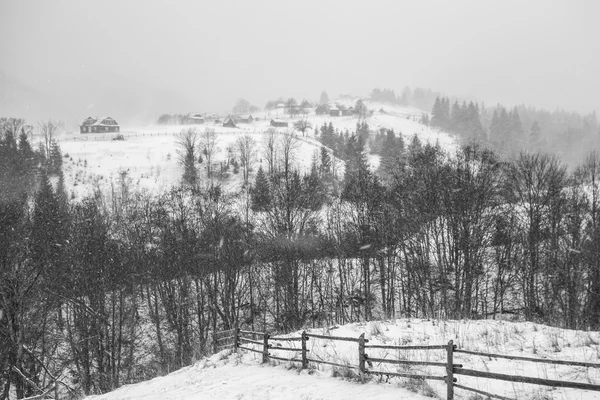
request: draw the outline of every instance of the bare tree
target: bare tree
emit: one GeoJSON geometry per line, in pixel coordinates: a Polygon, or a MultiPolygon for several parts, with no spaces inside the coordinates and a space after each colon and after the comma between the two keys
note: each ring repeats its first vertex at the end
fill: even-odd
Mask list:
{"type": "Polygon", "coordinates": [[[298,149],[300,145],[299,139],[289,132],[282,135],[280,141],[280,146],[281,161],[280,165],[283,170],[284,176],[289,176],[295,156],[295,154],[298,149]]]}
{"type": "Polygon", "coordinates": [[[275,167],[277,161],[276,158],[277,146],[276,137],[277,131],[273,128],[269,128],[263,140],[263,153],[268,165],[268,172],[269,176],[273,175],[275,167]]]}
{"type": "Polygon", "coordinates": [[[10,118],[2,117],[0,120],[0,137],[6,134],[11,134],[16,139],[24,129],[26,134],[29,126],[25,124],[25,120],[21,118],[10,118]]]}
{"type": "Polygon", "coordinates": [[[543,285],[541,281],[548,272],[544,267],[546,254],[543,250],[544,238],[548,233],[551,220],[552,202],[561,197],[561,192],[566,183],[566,170],[556,157],[546,155],[522,153],[508,169],[508,191],[515,205],[524,211],[520,212],[521,233],[525,257],[522,267],[522,285],[526,319],[530,321],[543,313],[541,297],[542,291],[539,287],[543,285]]]}
{"type": "Polygon", "coordinates": [[[294,128],[299,131],[302,132],[302,135],[305,136],[305,132],[312,127],[311,123],[305,118],[300,120],[299,120],[294,123],[294,128]]]}
{"type": "Polygon", "coordinates": [[[63,125],[62,121],[55,121],[50,119],[46,121],[38,122],[40,133],[43,140],[43,146],[44,152],[45,157],[49,157],[51,150],[52,145],[55,140],[55,137],[59,130],[62,129],[63,125]]]}
{"type": "Polygon", "coordinates": [[[240,161],[240,164],[243,170],[243,175],[244,185],[247,185],[249,180],[249,173],[256,158],[254,151],[256,144],[255,140],[249,135],[245,135],[237,139],[236,146],[240,161]]]}
{"type": "Polygon", "coordinates": [[[208,178],[212,179],[212,164],[213,156],[216,150],[217,136],[215,130],[211,128],[207,128],[202,132],[201,139],[201,145],[203,149],[203,153],[206,158],[206,166],[207,174],[208,178]]]}
{"type": "Polygon", "coordinates": [[[198,175],[195,163],[197,159],[198,145],[198,132],[193,128],[183,129],[182,131],[176,140],[178,159],[179,163],[184,169],[183,178],[183,182],[192,185],[196,185],[198,180],[198,175]]]}

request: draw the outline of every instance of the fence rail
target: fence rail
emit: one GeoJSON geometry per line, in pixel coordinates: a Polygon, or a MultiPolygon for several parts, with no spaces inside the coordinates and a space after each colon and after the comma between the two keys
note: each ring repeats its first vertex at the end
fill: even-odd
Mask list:
{"type": "Polygon", "coordinates": [[[592,368],[600,368],[600,363],[594,363],[571,361],[548,359],[544,359],[528,357],[507,355],[479,352],[464,350],[460,349],[456,349],[455,352],[473,355],[483,356],[493,358],[500,358],[514,360],[526,361],[539,363],[561,365],[578,366],[592,368]]]}
{"type": "Polygon", "coordinates": [[[459,375],[520,383],[595,391],[600,391],[600,385],[588,383],[555,380],[482,371],[464,368],[462,364],[454,364],[454,354],[466,354],[485,357],[498,358],[549,364],[567,365],[591,368],[600,368],[600,364],[583,362],[535,358],[478,352],[459,349],[450,340],[447,345],[405,346],[370,344],[363,334],[357,338],[324,335],[302,332],[300,337],[271,337],[269,333],[252,331],[247,331],[236,328],[227,331],[217,332],[213,335],[215,353],[219,349],[233,347],[234,351],[241,349],[262,354],[262,362],[266,363],[269,359],[301,363],[303,368],[307,368],[309,363],[329,365],[335,367],[357,369],[362,379],[367,375],[373,375],[443,381],[447,384],[446,400],[453,400],[455,388],[502,400],[514,400],[511,398],[458,384],[455,375],[459,375]],[[332,361],[319,359],[315,357],[308,358],[307,341],[311,339],[325,339],[335,341],[354,342],[358,344],[358,365],[337,363],[332,361]],[[393,359],[370,357],[366,351],[376,349],[401,350],[422,350],[426,351],[445,350],[446,354],[446,362],[441,362],[393,359]],[[429,366],[445,368],[445,375],[434,375],[384,371],[380,371],[366,368],[367,361],[371,367],[373,363],[399,365],[429,366]],[[290,358],[282,357],[272,354],[268,351],[288,351],[294,355],[290,358]],[[298,342],[302,342],[300,347],[285,346],[277,346],[274,342],[298,342]],[[231,340],[232,343],[218,344],[225,340],[231,340]],[[250,344],[258,347],[245,346],[241,344],[250,344]],[[262,336],[262,340],[257,339],[262,336]]]}

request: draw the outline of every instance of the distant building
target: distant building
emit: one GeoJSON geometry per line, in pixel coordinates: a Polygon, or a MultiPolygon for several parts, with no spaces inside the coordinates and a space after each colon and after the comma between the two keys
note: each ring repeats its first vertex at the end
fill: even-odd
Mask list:
{"type": "Polygon", "coordinates": [[[288,122],[285,121],[280,119],[272,119],[270,122],[270,126],[277,127],[288,127],[288,122]]]}
{"type": "Polygon", "coordinates": [[[228,127],[237,128],[235,121],[231,118],[227,118],[223,124],[223,127],[228,127]]]}
{"type": "Polygon", "coordinates": [[[253,122],[254,118],[253,119],[252,115],[239,115],[235,117],[235,122],[238,123],[249,123],[253,122]]]}
{"type": "Polygon", "coordinates": [[[329,113],[329,115],[333,117],[334,116],[341,116],[342,114],[342,110],[334,106],[335,107],[330,108],[329,113]]]}
{"type": "Polygon", "coordinates": [[[80,133],[94,133],[115,132],[119,132],[120,128],[117,122],[113,118],[109,117],[87,117],[83,122],[80,127],[80,133]]]}
{"type": "Polygon", "coordinates": [[[349,107],[349,108],[341,110],[341,115],[344,116],[351,116],[355,114],[354,109],[353,107],[349,107]]]}
{"type": "Polygon", "coordinates": [[[189,123],[194,124],[204,124],[205,121],[204,116],[203,116],[199,113],[190,113],[188,117],[189,123]]]}

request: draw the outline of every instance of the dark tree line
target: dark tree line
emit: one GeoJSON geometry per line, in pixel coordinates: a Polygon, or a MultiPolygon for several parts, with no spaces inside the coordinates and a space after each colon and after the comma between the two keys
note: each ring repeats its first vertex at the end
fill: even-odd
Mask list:
{"type": "Polygon", "coordinates": [[[424,115],[421,122],[455,134],[465,143],[476,142],[491,148],[500,155],[514,159],[521,151],[542,152],[556,154],[569,163],[576,163],[592,148],[596,147],[600,141],[600,130],[595,112],[585,115],[558,110],[551,112],[530,107],[518,106],[508,109],[500,105],[488,108],[473,102],[455,102],[451,105],[448,97],[437,97],[432,108],[431,117],[424,115]]]}
{"type": "Polygon", "coordinates": [[[418,87],[413,90],[406,86],[401,93],[397,95],[394,90],[388,89],[382,89],[376,88],[372,90],[370,97],[372,101],[384,102],[406,106],[414,106],[418,108],[426,110],[431,109],[435,100],[440,94],[432,91],[432,90],[418,87]]]}
{"type": "Polygon", "coordinates": [[[415,137],[406,142],[391,129],[372,133],[366,123],[359,123],[354,132],[336,132],[331,124],[319,127],[323,147],[314,157],[310,171],[301,172],[294,160],[298,140],[292,135],[272,135],[268,168],[259,167],[250,186],[238,193],[225,193],[218,185],[198,179],[155,196],[139,194],[124,181],[109,196],[103,193],[76,202],[67,197],[61,177],[30,144],[22,122],[17,131],[9,124],[2,125],[0,141],[0,399],[13,392],[20,398],[35,394],[58,378],[78,393],[98,393],[175,370],[211,351],[211,332],[238,326],[259,330],[289,331],[304,326],[396,317],[482,318],[510,313],[531,320],[572,328],[600,328],[600,155],[593,153],[571,172],[553,156],[520,152],[510,161],[479,145],[467,145],[452,155],[415,137]],[[378,169],[373,171],[366,158],[369,149],[381,155],[378,169]],[[344,161],[344,170],[336,170],[334,156],[344,161]]]}

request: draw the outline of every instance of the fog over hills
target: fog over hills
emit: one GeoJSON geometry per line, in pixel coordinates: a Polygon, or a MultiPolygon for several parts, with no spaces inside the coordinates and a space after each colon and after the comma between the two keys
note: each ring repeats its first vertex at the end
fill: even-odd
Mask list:
{"type": "Polygon", "coordinates": [[[375,87],[388,87],[400,92],[404,86],[430,88],[450,96],[455,95],[508,106],[523,104],[553,110],[558,107],[583,113],[599,110],[600,66],[597,17],[600,3],[587,1],[547,3],[543,1],[483,3],[474,1],[442,2],[407,2],[377,1],[369,5],[360,2],[339,4],[309,1],[283,6],[279,2],[268,0],[250,4],[242,1],[206,4],[190,1],[149,4],[145,1],[61,2],[4,1],[0,1],[0,68],[6,75],[2,80],[3,98],[0,113],[19,111],[35,118],[51,113],[56,118],[66,120],[82,118],[93,105],[93,114],[110,114],[118,118],[136,118],[174,110],[220,112],[230,109],[240,96],[259,106],[278,96],[315,99],[323,89],[333,96],[346,93],[363,96],[375,87]],[[24,85],[40,93],[31,93],[24,85]]]}
{"type": "Polygon", "coordinates": [[[119,74],[99,71],[87,72],[75,76],[63,77],[43,82],[36,82],[30,86],[22,83],[14,77],[0,72],[0,114],[22,117],[32,121],[49,118],[60,119],[64,121],[67,128],[73,129],[88,115],[110,115],[123,123],[135,123],[152,121],[161,113],[192,109],[194,104],[183,95],[175,91],[146,84],[136,80],[130,80],[119,74]]]}

